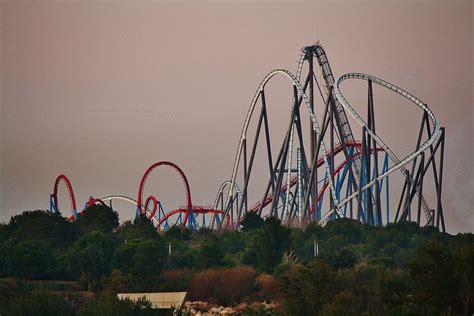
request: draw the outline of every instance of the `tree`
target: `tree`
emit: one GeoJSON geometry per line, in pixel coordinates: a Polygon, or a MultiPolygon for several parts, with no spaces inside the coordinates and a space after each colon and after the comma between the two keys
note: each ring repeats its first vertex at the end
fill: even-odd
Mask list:
{"type": "Polygon", "coordinates": [[[192,232],[186,227],[182,226],[175,225],[166,231],[166,236],[168,239],[187,240],[191,239],[192,232]]]}
{"type": "Polygon", "coordinates": [[[112,292],[112,293],[129,292],[131,291],[132,282],[132,278],[130,274],[123,273],[122,271],[118,270],[112,270],[111,274],[106,280],[106,290],[108,290],[112,292]]]}
{"type": "Polygon", "coordinates": [[[60,248],[70,246],[79,236],[79,229],[74,223],[70,223],[58,213],[53,213],[46,211],[37,210],[33,211],[26,211],[21,214],[12,217],[8,225],[9,236],[18,238],[21,240],[42,240],[48,243],[55,248],[60,248]]]}
{"type": "Polygon", "coordinates": [[[380,275],[377,287],[377,292],[376,297],[384,308],[383,314],[390,315],[412,315],[417,313],[416,309],[414,309],[413,298],[412,292],[413,292],[412,286],[410,282],[410,277],[406,271],[399,269],[385,269],[380,275]]]}
{"type": "Polygon", "coordinates": [[[163,268],[168,255],[165,245],[161,242],[156,240],[135,239],[122,244],[115,252],[113,262],[114,267],[126,273],[130,273],[135,277],[144,278],[152,275],[157,276],[163,268]]]}
{"type": "Polygon", "coordinates": [[[357,255],[353,247],[354,246],[344,246],[340,248],[329,252],[324,252],[323,257],[332,267],[337,269],[344,268],[352,268],[357,261],[357,255]]]}
{"type": "Polygon", "coordinates": [[[385,272],[383,266],[377,265],[371,265],[366,263],[362,263],[351,269],[342,269],[338,271],[338,282],[339,286],[347,289],[351,289],[353,296],[356,300],[361,314],[363,313],[371,315],[381,315],[381,307],[377,298],[377,286],[379,283],[379,276],[385,272]]]}
{"type": "Polygon", "coordinates": [[[273,276],[265,273],[261,273],[256,279],[256,285],[258,289],[258,293],[257,294],[259,299],[263,301],[277,301],[281,299],[281,295],[277,279],[273,276]]]}
{"type": "Polygon", "coordinates": [[[161,272],[159,278],[160,287],[160,291],[188,291],[190,283],[194,275],[193,271],[189,268],[184,268],[182,269],[166,269],[161,272]]]}
{"type": "Polygon", "coordinates": [[[462,303],[464,315],[472,315],[474,312],[474,244],[465,244],[467,245],[462,245],[454,251],[455,261],[455,278],[459,286],[459,296],[462,303]]]}
{"type": "Polygon", "coordinates": [[[326,225],[325,230],[326,235],[330,238],[335,236],[342,237],[345,243],[349,243],[356,244],[365,241],[364,225],[358,221],[353,219],[344,218],[340,218],[330,222],[326,225]]]}
{"type": "Polygon", "coordinates": [[[111,293],[104,293],[94,300],[83,305],[78,312],[77,315],[82,316],[91,316],[95,315],[108,316],[112,316],[119,315],[124,316],[147,315],[172,315],[172,310],[165,310],[165,311],[152,308],[152,304],[143,297],[135,302],[128,299],[121,300],[111,293]]]}
{"type": "Polygon", "coordinates": [[[336,281],[336,274],[324,260],[318,260],[304,266],[294,266],[282,279],[280,287],[283,294],[284,304],[284,308],[289,315],[319,315],[322,308],[325,303],[329,302],[338,291],[336,281]]]}
{"type": "Polygon", "coordinates": [[[50,292],[36,290],[25,295],[21,295],[9,302],[4,310],[2,310],[2,314],[9,315],[19,315],[17,316],[28,315],[46,316],[55,315],[74,315],[73,311],[64,298],[60,296],[52,294],[50,292]]]}
{"type": "Polygon", "coordinates": [[[355,316],[361,314],[357,310],[357,304],[355,299],[352,293],[348,291],[343,291],[337,294],[336,294],[334,298],[330,301],[325,304],[322,309],[321,315],[326,316],[337,316],[341,315],[348,316],[355,316]]]}
{"type": "Polygon", "coordinates": [[[242,265],[242,255],[246,245],[245,244],[246,240],[245,235],[238,231],[234,230],[227,230],[219,233],[220,246],[223,251],[223,257],[221,265],[227,267],[236,267],[242,265]]]}
{"type": "Polygon", "coordinates": [[[16,245],[16,240],[11,240],[10,248],[11,252],[6,257],[5,267],[8,275],[22,278],[35,279],[45,278],[50,275],[53,270],[54,272],[55,263],[51,248],[46,242],[38,240],[32,240],[21,242],[16,245]]]}
{"type": "Polygon", "coordinates": [[[111,208],[105,205],[99,204],[95,204],[83,210],[79,216],[77,222],[83,234],[89,233],[93,231],[100,231],[106,233],[110,233],[116,229],[119,225],[119,220],[118,213],[111,208]]]}
{"type": "Polygon", "coordinates": [[[115,241],[113,237],[108,234],[98,231],[93,231],[80,238],[74,245],[68,255],[67,261],[71,272],[77,275],[83,273],[87,276],[93,278],[98,278],[110,274],[112,266],[111,263],[115,247],[115,241]]]}
{"type": "Polygon", "coordinates": [[[169,239],[164,246],[166,249],[171,243],[172,252],[170,256],[166,252],[166,269],[191,268],[195,268],[198,264],[194,263],[198,256],[196,254],[200,249],[190,249],[189,243],[183,240],[173,239],[169,239]]]}
{"type": "Polygon", "coordinates": [[[243,260],[243,264],[250,264],[256,267],[258,272],[263,272],[272,273],[274,269],[280,262],[283,254],[289,244],[289,239],[291,231],[286,227],[282,226],[280,221],[273,217],[265,219],[264,226],[260,229],[254,230],[252,233],[250,243],[245,252],[243,260]]]}
{"type": "Polygon", "coordinates": [[[214,233],[210,233],[205,235],[203,240],[197,253],[197,257],[195,260],[197,265],[202,268],[209,268],[214,266],[218,266],[222,263],[224,256],[224,250],[222,246],[221,239],[214,233]]]}
{"type": "Polygon", "coordinates": [[[312,239],[314,238],[319,239],[324,237],[324,233],[325,231],[323,227],[317,223],[313,222],[312,221],[304,230],[304,237],[307,239],[312,239]]]}
{"type": "Polygon", "coordinates": [[[135,219],[133,223],[131,221],[127,221],[121,225],[117,230],[118,235],[121,239],[126,240],[138,239],[143,238],[158,238],[160,237],[155,228],[153,224],[145,215],[141,215],[139,218],[135,219]]]}
{"type": "Polygon", "coordinates": [[[247,212],[244,216],[244,217],[241,223],[242,229],[242,231],[246,232],[263,227],[264,223],[264,221],[257,213],[253,212],[247,212]]]}
{"type": "Polygon", "coordinates": [[[422,245],[413,258],[409,266],[410,274],[413,279],[415,288],[414,297],[417,305],[428,314],[439,314],[453,308],[458,290],[456,284],[456,280],[452,277],[454,274],[454,261],[452,255],[444,245],[437,239],[433,239],[422,245]]]}
{"type": "Polygon", "coordinates": [[[5,241],[9,238],[10,238],[11,234],[9,225],[8,225],[4,223],[0,223],[0,243],[1,243],[5,241]]]}
{"type": "Polygon", "coordinates": [[[218,270],[216,269],[210,269],[199,272],[194,277],[189,287],[189,295],[191,299],[198,300],[209,300],[223,305],[234,304],[241,302],[245,296],[248,296],[255,282],[255,271],[252,267],[244,266],[235,268],[218,270]]]}

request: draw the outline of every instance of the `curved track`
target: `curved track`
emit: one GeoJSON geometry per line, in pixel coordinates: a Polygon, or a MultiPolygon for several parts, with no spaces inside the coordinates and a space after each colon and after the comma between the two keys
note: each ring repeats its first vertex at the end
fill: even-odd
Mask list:
{"type": "MultiPolygon", "coordinates": [[[[377,77],[361,73],[347,73],[337,78],[336,82],[334,86],[334,91],[337,98],[342,105],[357,122],[361,126],[365,127],[367,132],[390,157],[394,165],[385,172],[364,186],[361,190],[364,191],[373,186],[378,181],[386,177],[397,169],[406,175],[405,165],[411,162],[431,145],[440,134],[440,124],[436,117],[426,104],[411,94],[395,85],[377,77]],[[355,79],[369,81],[392,91],[413,103],[426,113],[429,119],[431,120],[434,127],[428,139],[420,145],[418,149],[414,151],[404,158],[400,160],[385,142],[373,132],[362,118],[354,109],[346,99],[340,89],[340,85],[344,80],[355,79]]],[[[432,215],[427,204],[426,200],[422,197],[422,205],[428,221],[431,221],[432,215]]],[[[343,203],[355,197],[356,193],[339,202],[343,203]]],[[[414,181],[409,176],[408,181],[414,181]]]]}
{"type": "MultiPolygon", "coordinates": [[[[239,167],[241,157],[244,143],[246,139],[247,131],[256,105],[266,84],[276,75],[282,75],[290,81],[302,97],[308,111],[312,125],[313,131],[317,134],[321,134],[321,129],[316,117],[313,112],[310,105],[310,101],[299,81],[292,73],[284,69],[276,69],[266,75],[259,85],[253,98],[245,119],[236,155],[234,161],[233,169],[231,179],[231,187],[229,191],[229,200],[234,194],[233,189],[233,185],[236,181],[237,172],[239,167]]],[[[323,139],[320,148],[322,152],[324,163],[327,171],[330,175],[330,167],[327,161],[327,157],[328,153],[323,139]]],[[[336,200],[334,184],[332,178],[329,179],[331,191],[334,200],[335,198],[336,200]]],[[[289,132],[293,124],[291,118],[287,134],[289,137],[289,132]]],[[[228,215],[228,211],[225,211],[224,217],[228,215]]]]}
{"type": "MultiPolygon", "coordinates": [[[[166,221],[170,219],[173,215],[182,214],[186,214],[188,210],[184,209],[177,209],[167,213],[159,220],[157,225],[157,229],[160,229],[166,221]]],[[[212,214],[213,216],[218,214],[221,215],[224,213],[222,210],[218,210],[210,208],[202,207],[193,207],[193,213],[196,214],[201,214],[205,215],[208,214],[212,214]]],[[[226,224],[229,225],[229,223],[226,224]]]]}
{"type": "MultiPolygon", "coordinates": [[[[284,69],[276,69],[268,73],[259,84],[248,109],[241,132],[232,168],[231,178],[219,187],[213,207],[193,206],[189,183],[182,169],[171,161],[160,161],[151,165],[144,173],[139,184],[137,200],[122,195],[113,195],[98,199],[90,198],[86,205],[122,200],[136,206],[136,216],[144,214],[156,224],[157,229],[168,227],[168,220],[175,215],[179,215],[177,222],[196,229],[195,214],[202,214],[202,226],[206,227],[206,215],[211,215],[210,227],[238,228],[243,214],[249,211],[258,212],[259,216],[275,216],[290,223],[298,213],[300,223],[314,221],[323,224],[329,219],[346,216],[346,207],[350,204],[350,218],[354,218],[352,211],[354,200],[357,208],[356,218],[370,224],[383,225],[381,209],[382,197],[386,203],[386,224],[390,221],[388,176],[396,171],[400,171],[405,182],[394,221],[401,220],[411,220],[411,205],[417,195],[417,221],[419,225],[422,208],[426,218],[426,225],[440,225],[445,230],[441,196],[445,131],[430,108],[418,98],[397,86],[377,77],[361,73],[346,73],[335,80],[325,50],[318,44],[302,48],[295,75],[284,69]],[[400,159],[375,131],[375,115],[372,84],[383,87],[416,105],[423,114],[416,149],[400,159]],[[293,102],[288,124],[278,157],[275,161],[272,153],[265,95],[265,87],[275,76],[282,76],[288,80],[293,89],[293,102]],[[144,198],[144,191],[148,177],[155,169],[164,166],[170,168],[178,173],[183,181],[186,205],[165,213],[159,200],[153,195],[144,198]],[[265,132],[266,152],[269,168],[269,181],[262,199],[248,208],[248,186],[259,137],[265,132]],[[341,83],[350,80],[362,80],[368,82],[367,122],[355,110],[341,91],[341,83]],[[436,186],[437,210],[430,209],[422,191],[425,172],[431,167],[434,181],[426,183],[436,186]],[[260,101],[261,109],[249,162],[247,165],[247,142],[250,123],[254,121],[254,111],[260,101]],[[309,116],[310,150],[305,150],[307,143],[303,136],[301,124],[300,106],[303,101],[309,116]],[[236,185],[239,168],[243,169],[244,177],[243,191],[236,185]],[[313,64],[319,66],[324,82],[322,88],[315,75],[313,64]],[[385,159],[380,172],[377,152],[385,152],[385,159]],[[323,117],[320,122],[315,114],[318,106],[324,106],[323,117]],[[359,127],[362,131],[361,142],[354,141],[354,133],[359,127]],[[315,83],[319,92],[321,104],[315,102],[315,83]],[[271,204],[270,214],[264,215],[261,210],[271,204]],[[355,128],[349,124],[348,114],[356,121],[355,128]],[[302,79],[303,69],[307,62],[308,75],[302,79]],[[381,192],[381,185],[385,179],[386,192],[381,192]],[[296,149],[296,169],[294,158],[294,145],[296,149]],[[323,205],[324,194],[329,196],[323,205]],[[411,172],[405,166],[411,163],[411,172]]],[[[58,192],[61,182],[66,186],[71,204],[71,220],[75,220],[79,215],[71,182],[62,174],[56,178],[53,192],[50,197],[50,209],[59,213],[58,192]]]]}
{"type": "Polygon", "coordinates": [[[73,218],[77,218],[77,211],[76,202],[73,189],[70,181],[66,175],[62,174],[56,178],[53,191],[53,207],[56,212],[60,212],[60,210],[58,200],[58,194],[59,184],[64,183],[68,192],[69,198],[70,198],[72,219],[73,218]]]}
{"type": "MultiPolygon", "coordinates": [[[[145,172],[141,179],[138,194],[138,199],[136,200],[126,196],[120,195],[114,195],[106,196],[100,199],[90,197],[86,203],[85,208],[89,207],[95,204],[100,204],[105,205],[106,202],[111,202],[115,200],[124,201],[136,207],[137,214],[141,214],[145,213],[148,219],[154,222],[157,229],[168,228],[167,220],[175,214],[184,214],[185,218],[182,224],[185,225],[190,218],[189,224],[191,229],[197,229],[193,213],[205,215],[208,214],[221,214],[224,212],[209,207],[193,206],[191,200],[191,194],[188,181],[183,171],[174,163],[167,161],[160,161],[150,166],[145,172]],[[179,174],[183,182],[185,189],[186,207],[177,209],[167,213],[165,213],[158,199],[153,195],[148,196],[143,204],[143,194],[147,179],[153,170],[161,166],[166,166],[171,168],[179,174]],[[160,212],[157,217],[158,210],[160,212]],[[166,227],[162,226],[166,223],[166,227]]],[[[51,194],[51,211],[59,211],[58,196],[58,188],[61,183],[65,183],[70,198],[72,211],[73,215],[68,218],[69,221],[77,220],[75,219],[84,212],[77,212],[74,194],[71,183],[65,175],[59,175],[55,182],[53,194],[51,194]]],[[[203,218],[203,227],[205,227],[205,218],[203,218]]]]}
{"type": "MultiPolygon", "coordinates": [[[[297,176],[291,177],[289,185],[285,185],[280,188],[280,193],[287,192],[288,188],[292,187],[297,184],[297,180],[298,180],[297,176]]],[[[332,178],[334,178],[340,171],[349,161],[345,160],[334,170],[332,178]]],[[[274,198],[274,194],[270,194],[264,199],[263,207],[267,206],[272,202],[274,198]]],[[[341,153],[343,149],[341,142],[333,149],[335,150],[331,154],[335,156],[341,153]]],[[[346,143],[347,148],[355,148],[360,149],[362,145],[360,142],[356,142],[352,143],[346,143]]],[[[328,188],[329,182],[325,180],[323,187],[318,195],[317,201],[321,200],[321,194],[328,188]]],[[[248,209],[248,211],[255,212],[259,210],[261,206],[261,202],[258,202],[248,209]]],[[[317,162],[316,167],[320,167],[325,163],[322,157],[317,162]]],[[[350,157],[352,162],[361,155],[359,153],[355,153],[350,157]]],[[[378,148],[377,151],[384,151],[383,148],[378,148]]]]}
{"type": "Polygon", "coordinates": [[[240,188],[235,181],[234,184],[232,181],[228,180],[224,182],[223,182],[219,188],[215,199],[214,205],[214,209],[218,209],[219,207],[219,200],[223,193],[226,187],[229,187],[233,185],[234,189],[239,197],[241,198],[242,194],[240,188]]]}
{"type": "Polygon", "coordinates": [[[166,166],[178,172],[183,182],[185,189],[185,194],[187,213],[186,211],[184,222],[183,224],[186,225],[191,212],[192,212],[192,207],[191,194],[189,184],[187,179],[183,171],[175,164],[169,161],[161,161],[151,165],[145,172],[140,182],[138,193],[137,204],[136,203],[137,209],[137,213],[143,214],[143,191],[148,177],[153,170],[161,166],[166,166]]]}
{"type": "MultiPolygon", "coordinates": [[[[356,198],[360,212],[361,198],[369,209],[375,206],[380,213],[380,182],[398,169],[406,179],[407,192],[406,199],[404,186],[398,209],[403,204],[408,213],[414,193],[419,196],[419,205],[424,211],[427,225],[433,225],[433,213],[422,193],[422,181],[428,165],[432,164],[435,179],[438,203],[438,213],[442,212],[441,201],[441,191],[442,169],[437,172],[434,155],[441,141],[444,145],[444,130],[442,131],[438,120],[425,103],[401,88],[377,77],[360,73],[348,73],[339,77],[335,81],[325,50],[318,44],[303,48],[298,63],[296,76],[284,69],[276,69],[267,74],[260,83],[253,98],[244,121],[233,165],[228,196],[223,217],[228,217],[235,191],[235,185],[238,171],[244,154],[244,181],[246,177],[246,156],[247,134],[258,100],[262,99],[262,114],[266,120],[264,93],[265,86],[275,75],[282,75],[290,80],[295,90],[293,100],[295,109],[299,94],[300,98],[299,102],[304,101],[310,117],[311,128],[315,136],[319,138],[319,145],[314,155],[322,155],[313,168],[324,167],[327,178],[323,191],[330,187],[331,202],[320,223],[324,223],[333,213],[338,217],[345,216],[340,211],[349,202],[356,198]],[[376,134],[372,92],[372,83],[376,84],[392,91],[418,106],[429,120],[422,123],[416,150],[400,160],[391,148],[376,134]],[[352,129],[347,118],[346,111],[356,121],[363,131],[363,138],[368,142],[362,149],[356,145],[357,154],[353,158],[350,168],[352,185],[348,184],[346,196],[341,198],[334,184],[334,156],[344,148],[345,158],[349,159],[346,148],[355,143],[352,129]],[[339,86],[342,82],[350,79],[366,80],[369,84],[369,122],[365,122],[345,98],[339,86]],[[323,103],[326,103],[326,109],[333,118],[329,118],[332,132],[330,150],[325,142],[326,128],[326,112],[321,126],[314,113],[313,76],[318,87],[323,103]],[[386,166],[379,174],[377,158],[369,158],[375,149],[386,152],[391,161],[391,167],[386,166]],[[326,89],[325,96],[314,74],[312,60],[314,55],[321,69],[326,89]],[[300,80],[305,61],[309,62],[309,73],[303,88],[300,80]],[[421,144],[423,126],[427,127],[428,138],[421,144]],[[333,134],[337,136],[342,143],[334,148],[333,134]],[[431,155],[425,167],[425,154],[429,147],[431,155]],[[409,163],[413,163],[411,174],[404,166],[409,163]],[[305,89],[310,81],[310,99],[305,89]],[[414,173],[415,165],[418,169],[416,177],[414,173]],[[372,168],[371,159],[375,160],[372,168]],[[416,162],[420,156],[422,161],[416,162]]],[[[287,148],[284,152],[286,168],[280,167],[274,170],[285,170],[286,185],[277,180],[280,186],[275,190],[279,196],[298,183],[298,177],[293,175],[292,162],[294,131],[294,123],[292,114],[282,149],[287,148]]],[[[266,194],[263,199],[248,209],[246,204],[243,210],[255,212],[272,203],[272,210],[275,206],[274,193],[266,194]]],[[[291,191],[282,198],[284,205],[283,218],[288,212],[291,191]]],[[[215,207],[219,196],[224,190],[221,185],[216,198],[215,207]]],[[[312,194],[308,191],[304,194],[306,202],[312,194]]],[[[273,171],[276,178],[283,171],[273,171]]],[[[244,187],[244,201],[246,198],[247,183],[244,187]]],[[[256,138],[260,130],[261,116],[257,130],[256,138]]],[[[299,192],[299,205],[303,195],[299,192]]],[[[251,160],[255,152],[255,140],[251,160]]],[[[240,211],[236,220],[240,222],[240,211]]],[[[441,163],[444,150],[441,149],[441,163]]],[[[389,199],[387,186],[386,199],[389,199]]],[[[387,214],[387,223],[391,220],[387,214]]],[[[319,200],[318,194],[315,201],[319,200]]],[[[271,165],[271,153],[269,160],[271,165]]]]}

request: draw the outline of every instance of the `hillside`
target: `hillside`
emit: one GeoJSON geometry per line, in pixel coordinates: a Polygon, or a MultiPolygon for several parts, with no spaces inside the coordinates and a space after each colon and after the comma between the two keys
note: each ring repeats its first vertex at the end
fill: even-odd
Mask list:
{"type": "Polygon", "coordinates": [[[175,227],[164,233],[157,233],[150,222],[145,218],[119,225],[118,214],[106,206],[92,206],[75,222],[69,222],[61,216],[43,211],[29,211],[11,218],[9,222],[0,226],[0,311],[1,315],[16,315],[33,311],[37,314],[118,315],[161,314],[148,306],[146,302],[134,303],[115,299],[115,293],[123,292],[187,291],[189,301],[200,301],[227,306],[246,304],[242,315],[287,315],[471,315],[474,311],[474,234],[445,235],[430,227],[422,228],[411,222],[392,224],[382,228],[365,225],[350,219],[337,219],[323,227],[312,224],[303,229],[287,228],[274,218],[263,220],[251,214],[246,217],[241,231],[201,231],[193,233],[184,228],[175,227]],[[271,309],[247,307],[254,302],[274,302],[271,309]],[[314,257],[315,241],[318,245],[318,256],[314,257]],[[171,255],[167,252],[171,243],[171,255]]]}

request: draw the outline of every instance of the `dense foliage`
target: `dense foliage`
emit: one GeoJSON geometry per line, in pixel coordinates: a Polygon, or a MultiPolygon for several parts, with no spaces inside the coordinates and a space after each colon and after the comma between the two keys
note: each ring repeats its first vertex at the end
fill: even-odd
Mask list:
{"type": "MultiPolygon", "coordinates": [[[[369,226],[347,219],[339,219],[329,223],[324,227],[312,224],[303,229],[288,228],[274,218],[261,219],[251,214],[244,220],[242,231],[213,232],[205,229],[192,234],[187,228],[176,227],[159,234],[145,217],[119,225],[118,214],[108,207],[97,205],[90,208],[75,222],[70,222],[58,215],[43,211],[29,211],[12,217],[8,224],[0,224],[0,311],[1,315],[21,315],[33,310],[39,315],[131,315],[155,313],[146,302],[119,301],[114,294],[121,292],[187,291],[189,299],[236,305],[241,302],[276,301],[281,308],[276,312],[287,315],[471,315],[474,311],[474,234],[449,235],[440,233],[435,228],[421,228],[409,222],[388,225],[385,229],[369,226]],[[314,240],[320,245],[318,259],[313,256],[314,240]]],[[[265,311],[248,311],[249,315],[265,315],[265,311]]]]}

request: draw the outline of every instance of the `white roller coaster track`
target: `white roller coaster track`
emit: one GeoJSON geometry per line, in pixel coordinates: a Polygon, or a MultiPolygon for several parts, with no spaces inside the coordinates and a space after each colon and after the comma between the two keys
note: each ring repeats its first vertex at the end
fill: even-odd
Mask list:
{"type": "MultiPolygon", "coordinates": [[[[239,142],[238,148],[234,162],[231,180],[231,186],[227,203],[233,195],[233,184],[235,183],[244,142],[246,138],[246,135],[254,109],[262,91],[269,80],[276,75],[282,75],[288,78],[297,89],[301,96],[302,96],[310,116],[311,121],[313,124],[313,130],[317,135],[321,134],[320,126],[315,115],[311,110],[309,98],[304,91],[299,81],[290,71],[283,69],[275,69],[266,75],[259,85],[253,98],[245,119],[239,142]]],[[[327,150],[324,141],[321,141],[320,151],[322,151],[322,155],[325,163],[326,170],[330,175],[330,168],[327,159],[327,150]]],[[[329,182],[331,194],[337,206],[339,204],[335,192],[334,181],[330,177],[329,182]]],[[[222,218],[224,218],[228,215],[226,210],[222,218]]],[[[290,129],[293,124],[293,122],[290,122],[290,129]]]]}
{"type": "MultiPolygon", "coordinates": [[[[329,88],[334,85],[334,77],[326,54],[321,45],[318,42],[316,45],[302,48],[298,61],[296,77],[301,84],[301,76],[305,59],[308,55],[307,49],[311,49],[311,54],[315,55],[321,68],[326,86],[326,96],[329,96],[329,88]]],[[[341,135],[342,139],[347,143],[354,143],[354,137],[343,108],[334,95],[332,95],[336,109],[336,114],[341,124],[343,135],[341,135]]],[[[290,135],[289,154],[287,160],[287,171],[288,169],[286,180],[287,187],[290,187],[293,144],[294,133],[293,135],[293,128],[290,135]]],[[[357,158],[353,163],[356,179],[359,179],[360,165],[359,161],[357,158]]],[[[287,197],[285,204],[285,214],[289,204],[289,200],[287,197]]],[[[325,104],[326,100],[321,101],[325,104]]]]}
{"type": "MultiPolygon", "coordinates": [[[[355,79],[372,80],[368,78],[373,78],[374,82],[403,96],[420,107],[423,110],[427,109],[427,114],[432,121],[434,126],[432,143],[438,135],[440,126],[435,116],[423,102],[404,90],[392,84],[373,76],[357,73],[349,73],[340,77],[335,81],[325,52],[321,45],[318,43],[313,46],[316,57],[321,68],[326,85],[326,94],[330,94],[328,90],[333,85],[336,91],[333,95],[336,108],[336,114],[341,122],[343,135],[341,137],[347,142],[354,142],[354,137],[346,116],[344,109],[349,111],[351,116],[355,118],[358,123],[365,127],[369,135],[373,136],[374,134],[367,126],[367,125],[349,104],[342,94],[339,88],[339,84],[346,79],[355,79]],[[420,104],[424,105],[421,107],[420,104]]],[[[399,160],[393,151],[378,137],[373,138],[380,143],[391,159],[396,165],[399,160]]],[[[303,48],[298,61],[297,76],[298,80],[301,80],[301,74],[306,54],[306,47],[303,48]]],[[[423,150],[414,152],[412,157],[398,167],[394,166],[390,173],[398,168],[406,177],[406,170],[404,165],[412,160],[429,146],[429,143],[423,150]]],[[[422,205],[428,224],[433,220],[433,216],[424,197],[422,196],[422,205]]],[[[358,179],[360,170],[360,163],[357,159],[354,164],[356,176],[358,179]]],[[[346,199],[340,201],[339,207],[348,201],[357,196],[357,192],[346,199]]],[[[413,179],[411,174],[407,180],[413,184],[413,179]]],[[[372,185],[366,186],[367,188],[376,183],[375,179],[372,185]]],[[[418,188],[415,194],[420,195],[418,188]]]]}
{"type": "MultiPolygon", "coordinates": [[[[218,209],[218,204],[220,196],[223,192],[226,187],[230,185],[233,185],[236,193],[237,193],[238,197],[242,200],[242,196],[240,188],[235,181],[233,184],[232,181],[228,180],[224,182],[223,182],[219,188],[218,192],[217,193],[213,207],[213,209],[218,209]]],[[[245,203],[245,201],[242,201],[242,203],[245,203]]]]}
{"type": "MultiPolygon", "coordinates": [[[[329,94],[329,90],[334,84],[334,77],[328,60],[327,55],[321,45],[319,43],[314,46],[314,52],[320,66],[322,70],[322,74],[324,78],[326,85],[326,93],[329,94]]],[[[343,108],[334,95],[332,97],[335,102],[336,113],[334,114],[338,116],[341,126],[343,135],[340,135],[346,143],[353,143],[355,140],[349,123],[345,112],[343,108]]],[[[356,173],[358,173],[359,166],[358,162],[353,166],[356,167],[356,173]]],[[[297,78],[300,79],[300,77],[297,78]]]]}
{"type": "Polygon", "coordinates": [[[107,202],[115,200],[121,200],[129,203],[134,205],[135,206],[137,205],[137,201],[133,199],[126,196],[118,195],[110,195],[112,196],[107,196],[100,199],[101,200],[104,202],[107,202]]]}
{"type": "MultiPolygon", "coordinates": [[[[356,120],[361,127],[365,126],[368,133],[388,155],[394,164],[388,170],[365,185],[360,189],[362,193],[398,169],[406,176],[406,164],[412,161],[429,147],[440,134],[440,125],[438,120],[431,110],[420,100],[406,91],[384,80],[370,75],[359,73],[347,73],[334,80],[325,52],[319,44],[315,46],[317,60],[322,69],[326,85],[333,86],[334,92],[333,96],[336,106],[336,111],[343,128],[343,139],[352,142],[354,138],[346,117],[345,110],[356,120]],[[345,98],[339,87],[341,82],[349,79],[369,80],[402,96],[416,105],[426,113],[433,124],[433,130],[428,139],[416,150],[401,160],[395,154],[373,131],[367,128],[367,124],[357,113],[345,98]]],[[[246,138],[247,131],[256,105],[262,91],[269,80],[277,74],[285,75],[295,86],[303,98],[313,124],[313,131],[320,135],[320,127],[316,117],[310,107],[309,98],[303,90],[300,81],[305,55],[303,50],[298,61],[297,76],[284,69],[277,69],[270,72],[260,83],[253,98],[245,119],[240,138],[237,152],[235,157],[231,179],[226,185],[230,185],[229,194],[226,205],[234,194],[235,184],[244,142],[246,138]]],[[[330,191],[335,203],[335,208],[326,212],[321,220],[322,224],[336,211],[347,202],[358,196],[358,191],[339,201],[335,195],[334,181],[329,176],[330,191]]],[[[327,152],[324,140],[322,140],[320,149],[325,163],[326,173],[331,174],[327,158],[327,152]]],[[[428,223],[432,222],[433,216],[425,199],[422,195],[422,204],[428,223]]],[[[290,155],[287,159],[287,168],[291,171],[291,158],[290,155]]],[[[293,133],[290,133],[289,145],[293,145],[293,133]]],[[[413,184],[414,179],[410,176],[406,178],[413,184]]],[[[290,178],[290,171],[287,175],[287,185],[290,178]]],[[[226,210],[223,217],[228,215],[226,210]]],[[[290,122],[291,129],[294,122],[290,122]]],[[[420,194],[418,189],[415,193],[420,194]]]]}
{"type": "MultiPolygon", "coordinates": [[[[111,195],[101,198],[100,200],[104,202],[108,202],[116,200],[124,201],[136,207],[137,205],[137,201],[129,197],[121,195],[111,195]]],[[[155,215],[152,220],[155,225],[155,227],[158,222],[158,220],[155,215]]],[[[146,212],[148,213],[151,211],[147,209],[146,212]]]]}
{"type": "MultiPolygon", "coordinates": [[[[401,171],[406,176],[406,172],[405,165],[413,160],[430,146],[440,134],[440,125],[438,120],[434,114],[426,104],[408,92],[397,86],[377,77],[361,73],[348,73],[337,78],[334,87],[334,93],[340,103],[344,108],[356,121],[361,127],[365,126],[367,132],[388,155],[394,164],[385,172],[381,174],[361,188],[361,192],[365,191],[390,174],[397,170],[401,171]],[[340,85],[344,80],[354,79],[370,81],[390,90],[412,102],[425,112],[433,124],[433,129],[427,140],[419,146],[420,147],[401,160],[400,160],[385,142],[368,128],[366,122],[358,114],[346,99],[340,89],[340,85]]],[[[422,205],[429,224],[432,220],[432,214],[427,204],[426,200],[422,196],[422,205]]],[[[339,206],[343,205],[358,195],[358,191],[354,193],[339,202],[339,206]]],[[[331,210],[323,215],[324,222],[334,210],[331,210]]],[[[413,181],[410,175],[407,181],[413,181]]]]}

